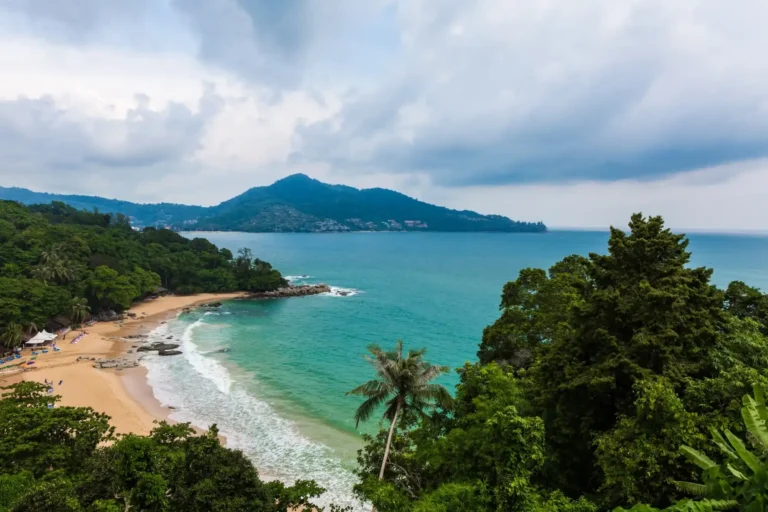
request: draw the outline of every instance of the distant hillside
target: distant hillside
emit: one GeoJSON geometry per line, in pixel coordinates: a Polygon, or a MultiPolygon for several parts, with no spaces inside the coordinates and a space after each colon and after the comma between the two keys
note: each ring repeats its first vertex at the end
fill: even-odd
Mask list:
{"type": "Polygon", "coordinates": [[[546,232],[546,226],[542,223],[518,222],[499,215],[482,215],[475,212],[454,210],[425,203],[391,190],[377,188],[361,190],[346,186],[325,184],[302,174],[296,174],[280,180],[269,186],[252,188],[240,195],[213,207],[192,206],[166,203],[156,204],[141,204],[97,197],[40,193],[18,188],[0,188],[0,199],[10,199],[26,204],[60,201],[78,208],[128,215],[136,226],[160,225],[189,230],[213,230],[259,232],[333,232],[356,231],[439,231],[546,232]]]}
{"type": "Polygon", "coordinates": [[[196,219],[207,214],[210,208],[169,203],[147,204],[136,203],[93,196],[75,195],[65,195],[35,192],[22,188],[10,188],[0,187],[0,199],[16,201],[23,204],[46,204],[55,201],[60,201],[76,208],[90,211],[96,209],[104,213],[121,213],[132,218],[133,222],[141,226],[170,226],[191,219],[196,219]]]}

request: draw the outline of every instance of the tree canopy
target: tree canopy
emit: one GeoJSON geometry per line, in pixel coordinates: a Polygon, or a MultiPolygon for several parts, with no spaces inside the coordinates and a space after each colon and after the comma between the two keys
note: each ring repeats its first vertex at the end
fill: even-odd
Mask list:
{"type": "MultiPolygon", "coordinates": [[[[141,232],[133,231],[124,216],[81,211],[60,203],[27,207],[11,201],[0,201],[0,333],[5,333],[12,326],[44,326],[53,316],[64,315],[74,321],[82,321],[89,312],[94,313],[107,309],[121,311],[161,286],[178,293],[245,291],[261,292],[275,289],[287,284],[278,271],[246,250],[234,259],[230,250],[220,249],[203,238],[188,239],[170,230],[148,228],[141,232]]],[[[6,345],[18,344],[20,340],[14,327],[1,336],[6,345]]]]}
{"type": "Polygon", "coordinates": [[[116,436],[107,416],[86,408],[57,406],[58,396],[47,395],[45,386],[30,381],[9,387],[0,401],[0,449],[4,453],[0,460],[0,509],[16,512],[70,512],[91,511],[114,512],[127,510],[197,512],[219,511],[244,512],[286,512],[292,507],[312,506],[310,500],[324,492],[313,481],[300,481],[290,488],[278,482],[266,483],[259,478],[258,472],[242,452],[221,447],[215,425],[203,435],[195,435],[189,424],[170,425],[162,421],[148,436],[116,436]]]}
{"type": "Polygon", "coordinates": [[[679,449],[683,445],[710,458],[719,450],[709,442],[710,429],[745,434],[740,399],[753,385],[768,386],[768,341],[766,326],[767,298],[758,290],[736,281],[723,292],[710,283],[712,270],[689,266],[688,239],[665,228],[661,217],[645,217],[633,215],[628,232],[612,228],[606,254],[570,255],[548,269],[522,269],[517,279],[504,285],[498,321],[484,330],[478,353],[479,362],[462,367],[454,407],[440,410],[428,418],[399,422],[394,436],[387,478],[382,482],[372,479],[385,447],[386,431],[368,437],[360,456],[358,495],[373,502],[379,511],[449,511],[458,502],[468,511],[593,511],[644,503],[649,507],[665,508],[688,496],[678,483],[697,480],[696,468],[679,449]]]}

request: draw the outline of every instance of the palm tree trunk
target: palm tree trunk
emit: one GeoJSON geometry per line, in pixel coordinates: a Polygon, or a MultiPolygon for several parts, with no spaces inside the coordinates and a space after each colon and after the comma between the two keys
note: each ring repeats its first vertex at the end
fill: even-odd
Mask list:
{"type": "MultiPolygon", "coordinates": [[[[400,409],[401,407],[399,402],[392,420],[385,448],[385,450],[379,475],[379,480],[383,479],[386,466],[391,446],[391,441],[398,417],[400,409]]],[[[376,512],[375,506],[372,507],[372,512],[376,512]]]]}
{"type": "Polygon", "coordinates": [[[390,451],[391,445],[391,441],[398,417],[400,409],[400,404],[398,403],[389,431],[383,459],[382,464],[379,475],[379,480],[383,479],[386,465],[390,451]]]}

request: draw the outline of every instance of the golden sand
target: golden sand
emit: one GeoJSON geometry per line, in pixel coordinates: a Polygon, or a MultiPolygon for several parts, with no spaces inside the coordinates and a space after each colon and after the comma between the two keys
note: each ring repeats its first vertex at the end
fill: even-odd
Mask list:
{"type": "MultiPolygon", "coordinates": [[[[55,343],[62,351],[38,355],[33,366],[25,367],[24,371],[0,372],[0,387],[25,380],[43,383],[45,379],[54,383],[54,394],[61,396],[61,406],[88,406],[111,417],[111,423],[118,433],[133,433],[145,435],[152,429],[156,420],[166,419],[168,412],[154,397],[146,381],[146,370],[142,367],[119,370],[93,368],[94,361],[77,358],[108,358],[120,356],[123,352],[131,348],[131,344],[110,339],[140,333],[148,333],[163,321],[171,319],[184,308],[208,302],[233,298],[242,294],[233,293],[229,294],[201,294],[190,296],[168,296],[135,305],[130,311],[138,316],[134,319],[128,317],[122,322],[101,322],[85,328],[87,334],[75,344],[70,343],[78,331],[69,333],[65,339],[58,338],[55,343]]],[[[23,349],[24,360],[31,358],[31,349],[23,349]]]]}

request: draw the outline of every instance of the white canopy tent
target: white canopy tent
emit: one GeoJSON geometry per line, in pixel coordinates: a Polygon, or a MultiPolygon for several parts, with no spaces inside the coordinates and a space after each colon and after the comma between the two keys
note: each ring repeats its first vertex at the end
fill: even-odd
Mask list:
{"type": "Polygon", "coordinates": [[[26,345],[40,345],[44,343],[52,340],[56,338],[57,334],[48,332],[44,330],[39,332],[32,338],[26,342],[26,345]]]}

